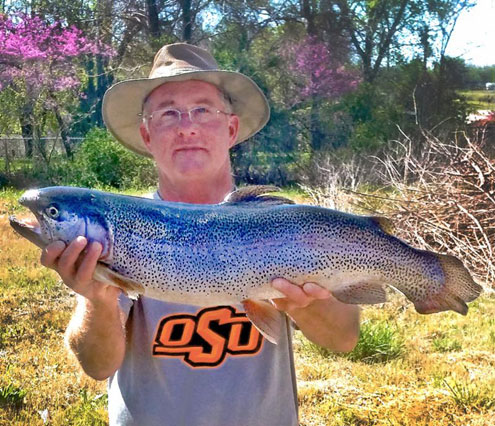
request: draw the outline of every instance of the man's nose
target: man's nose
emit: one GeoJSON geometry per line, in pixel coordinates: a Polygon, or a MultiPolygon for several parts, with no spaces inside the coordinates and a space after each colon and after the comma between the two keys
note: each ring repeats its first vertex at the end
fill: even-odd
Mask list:
{"type": "Polygon", "coordinates": [[[190,118],[189,114],[186,112],[182,112],[177,123],[177,126],[179,134],[195,134],[195,124],[190,118]]]}

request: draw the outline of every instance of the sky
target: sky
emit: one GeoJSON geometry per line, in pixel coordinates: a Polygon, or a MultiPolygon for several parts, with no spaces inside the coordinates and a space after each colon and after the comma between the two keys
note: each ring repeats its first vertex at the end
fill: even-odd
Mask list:
{"type": "Polygon", "coordinates": [[[477,4],[469,10],[462,12],[458,20],[447,49],[446,53],[450,56],[464,58],[468,64],[480,66],[495,65],[495,0],[478,0],[477,4]]]}

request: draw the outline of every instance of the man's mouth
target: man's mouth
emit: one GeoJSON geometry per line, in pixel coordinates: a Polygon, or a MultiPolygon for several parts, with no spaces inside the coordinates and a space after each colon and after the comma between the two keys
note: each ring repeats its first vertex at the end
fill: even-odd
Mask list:
{"type": "Polygon", "coordinates": [[[175,152],[186,151],[198,151],[202,150],[205,151],[205,148],[201,147],[191,146],[187,146],[185,147],[181,147],[176,149],[175,152]]]}

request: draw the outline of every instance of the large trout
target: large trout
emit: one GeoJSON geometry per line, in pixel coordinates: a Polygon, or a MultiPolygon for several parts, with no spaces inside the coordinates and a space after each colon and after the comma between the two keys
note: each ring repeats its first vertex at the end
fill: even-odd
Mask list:
{"type": "Polygon", "coordinates": [[[345,303],[370,304],[386,302],[385,285],[401,291],[414,305],[417,311],[425,314],[448,310],[467,314],[467,303],[479,296],[482,287],[475,283],[461,261],[451,256],[416,249],[390,234],[387,219],[353,215],[321,207],[293,204],[290,200],[264,194],[274,187],[248,187],[232,193],[225,202],[214,205],[198,205],[160,201],[71,187],[50,187],[26,192],[18,201],[33,212],[40,225],[35,226],[11,217],[10,222],[16,231],[42,248],[51,242],[61,240],[67,243],[79,236],[102,243],[103,249],[94,278],[118,286],[131,296],[141,295],[166,301],[204,306],[243,303],[249,318],[271,342],[277,341],[280,317],[273,307],[263,300],[284,296],[269,284],[274,277],[283,277],[299,285],[308,282],[314,282],[330,290],[337,299],[345,303]]]}

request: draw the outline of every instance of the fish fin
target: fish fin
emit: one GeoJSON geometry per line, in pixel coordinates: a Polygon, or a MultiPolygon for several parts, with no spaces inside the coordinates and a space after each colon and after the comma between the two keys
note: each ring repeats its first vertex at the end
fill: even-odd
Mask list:
{"type": "Polygon", "coordinates": [[[395,235],[396,231],[396,229],[395,225],[393,221],[386,217],[380,216],[370,216],[370,220],[378,226],[381,230],[387,234],[391,235],[395,235]]]}
{"type": "Polygon", "coordinates": [[[95,269],[93,276],[94,279],[114,286],[122,289],[127,296],[132,299],[137,299],[140,294],[144,294],[144,287],[140,284],[133,280],[120,274],[117,272],[112,270],[107,266],[101,263],[98,263],[95,269]]]}
{"type": "Polygon", "coordinates": [[[466,302],[470,302],[477,298],[481,293],[482,287],[473,280],[469,272],[460,260],[453,256],[426,252],[432,254],[437,258],[444,273],[445,281],[442,291],[432,296],[430,296],[424,300],[413,302],[417,311],[423,314],[427,314],[450,310],[466,315],[468,310],[466,302]]]}
{"type": "Polygon", "coordinates": [[[255,203],[258,203],[264,206],[268,204],[270,205],[287,204],[294,204],[294,201],[291,200],[284,197],[273,195],[266,195],[267,193],[280,191],[279,187],[268,185],[254,185],[240,188],[228,195],[224,201],[225,204],[238,204],[242,206],[242,203],[250,203],[245,206],[251,206],[255,203]]]}
{"type": "Polygon", "coordinates": [[[385,289],[382,282],[370,280],[364,280],[340,285],[337,289],[332,289],[333,296],[343,303],[352,304],[374,304],[383,303],[387,301],[385,289]]]}
{"type": "Polygon", "coordinates": [[[247,316],[259,332],[269,341],[274,344],[278,344],[280,340],[284,318],[282,313],[274,307],[271,303],[264,301],[247,299],[242,302],[247,316]]]}

